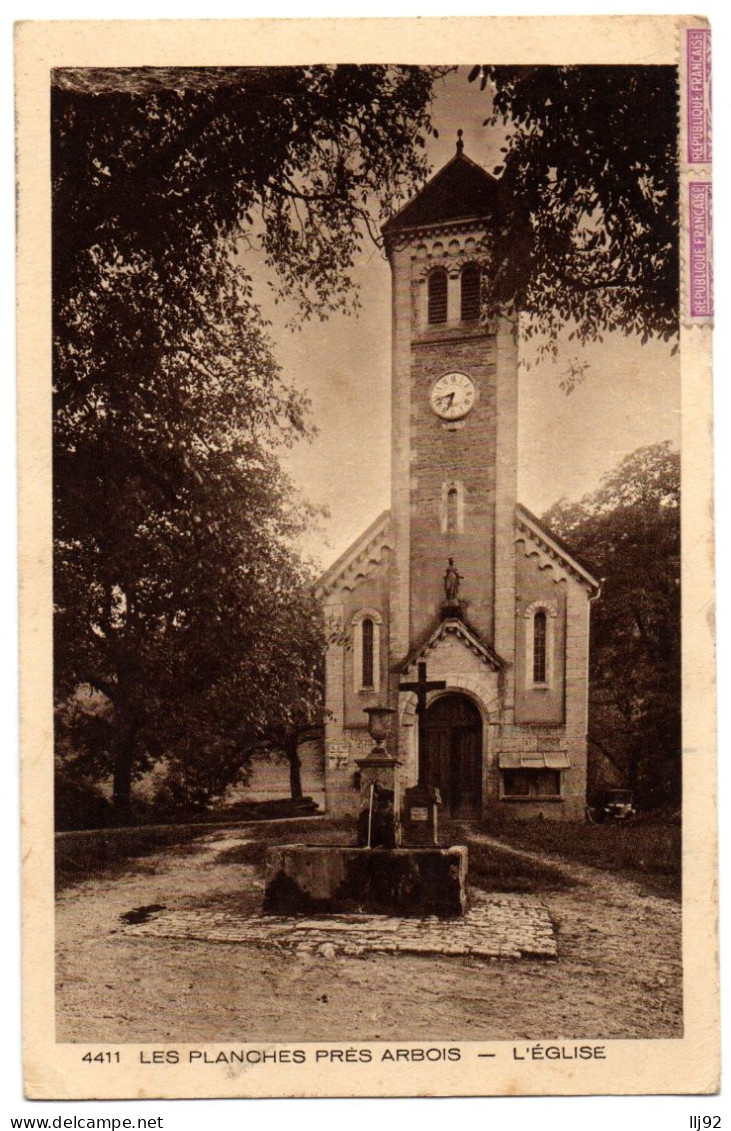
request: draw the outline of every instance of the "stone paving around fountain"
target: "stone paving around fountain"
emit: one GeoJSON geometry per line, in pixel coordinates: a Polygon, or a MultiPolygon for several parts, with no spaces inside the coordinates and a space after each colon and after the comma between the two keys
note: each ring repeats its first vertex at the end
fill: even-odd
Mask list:
{"type": "Polygon", "coordinates": [[[419,919],[364,914],[320,917],[237,916],[235,912],[187,909],[153,912],[147,921],[124,927],[124,935],[227,943],[314,954],[333,959],[336,955],[360,956],[372,953],[455,956],[494,960],[515,960],[528,958],[557,959],[557,946],[553,925],[544,904],[530,896],[492,896],[474,892],[472,905],[463,919],[445,920],[434,917],[419,919]]]}

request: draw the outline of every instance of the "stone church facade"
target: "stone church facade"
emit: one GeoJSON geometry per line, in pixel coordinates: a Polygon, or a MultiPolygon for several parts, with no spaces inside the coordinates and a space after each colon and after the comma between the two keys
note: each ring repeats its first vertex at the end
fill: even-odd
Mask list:
{"type": "Polygon", "coordinates": [[[589,609],[600,588],[589,572],[516,498],[518,358],[514,323],[502,317],[487,325],[480,317],[480,258],[499,204],[499,182],[467,158],[459,141],[456,155],[383,228],[392,274],[392,494],[390,510],[381,515],[321,578],[320,588],[331,639],[326,665],[325,789],[328,812],[353,813],[358,808],[357,761],[372,749],[364,708],[381,704],[395,709],[390,748],[399,756],[404,787],[420,781],[439,787],[445,814],[474,819],[498,808],[517,816],[575,819],[583,816],[586,794],[589,609]],[[441,687],[428,691],[422,728],[418,726],[416,693],[400,685],[416,681],[419,671],[441,687]]]}

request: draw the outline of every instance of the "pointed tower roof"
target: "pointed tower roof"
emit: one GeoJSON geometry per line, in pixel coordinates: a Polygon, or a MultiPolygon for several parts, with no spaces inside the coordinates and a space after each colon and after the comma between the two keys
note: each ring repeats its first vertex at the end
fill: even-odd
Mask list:
{"type": "Polygon", "coordinates": [[[479,219],[493,212],[498,198],[500,181],[465,155],[463,151],[462,132],[459,129],[456,155],[434,175],[417,195],[409,201],[382,226],[383,235],[388,241],[400,231],[456,220],[479,219]]]}

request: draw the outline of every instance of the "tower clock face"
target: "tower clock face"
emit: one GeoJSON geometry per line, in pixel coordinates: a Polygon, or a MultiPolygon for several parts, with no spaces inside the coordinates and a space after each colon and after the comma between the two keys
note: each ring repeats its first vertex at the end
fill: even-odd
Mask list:
{"type": "Polygon", "coordinates": [[[450,372],[439,378],[433,385],[430,396],[430,401],[433,411],[440,417],[446,420],[455,420],[466,416],[472,408],[476,399],[476,386],[470,377],[463,373],[457,372],[450,372]]]}

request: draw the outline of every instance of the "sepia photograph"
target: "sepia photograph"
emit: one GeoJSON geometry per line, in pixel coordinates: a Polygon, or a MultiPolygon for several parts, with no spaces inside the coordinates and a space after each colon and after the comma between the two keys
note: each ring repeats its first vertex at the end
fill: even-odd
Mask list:
{"type": "Polygon", "coordinates": [[[689,996],[689,939],[707,947],[713,906],[697,886],[692,931],[688,922],[688,847],[712,879],[714,838],[699,849],[705,811],[713,813],[713,737],[693,720],[713,677],[694,661],[712,646],[687,614],[689,585],[711,596],[711,541],[688,540],[705,500],[706,425],[689,416],[687,371],[696,353],[699,413],[710,381],[703,350],[710,330],[710,32],[688,20],[673,63],[659,49],[606,61],[549,58],[470,35],[441,64],[356,60],[331,41],[313,60],[219,65],[156,61],[88,64],[67,50],[47,69],[49,250],[46,405],[36,426],[48,431],[48,679],[53,711],[25,781],[53,804],[49,883],[45,1034],[88,1083],[41,1085],[49,1096],[189,1095],[173,1083],[182,1068],[200,1095],[421,1094],[520,1092],[664,1090],[636,1065],[640,1049],[696,1039],[702,1000],[710,1035],[689,1092],[715,1088],[714,968],[703,997],[689,996]],[[620,1043],[628,1084],[602,1076],[620,1043]]]}

